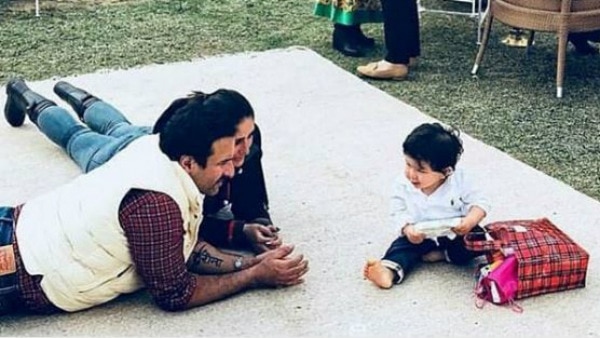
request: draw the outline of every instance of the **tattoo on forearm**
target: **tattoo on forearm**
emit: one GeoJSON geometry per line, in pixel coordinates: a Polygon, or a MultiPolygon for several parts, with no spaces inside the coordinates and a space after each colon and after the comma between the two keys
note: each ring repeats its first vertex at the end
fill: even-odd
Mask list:
{"type": "Polygon", "coordinates": [[[200,247],[198,251],[194,251],[191,256],[188,262],[188,268],[193,271],[202,271],[201,266],[204,265],[213,265],[218,268],[220,268],[224,260],[214,256],[213,257],[210,253],[206,248],[206,243],[200,247]]]}

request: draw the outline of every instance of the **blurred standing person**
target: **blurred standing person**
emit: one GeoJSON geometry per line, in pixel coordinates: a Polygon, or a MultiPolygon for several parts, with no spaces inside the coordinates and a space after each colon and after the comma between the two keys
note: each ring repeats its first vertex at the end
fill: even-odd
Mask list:
{"type": "Polygon", "coordinates": [[[347,56],[356,57],[361,57],[365,55],[365,50],[369,49],[374,47],[375,43],[374,39],[366,36],[361,29],[361,25],[367,23],[381,23],[383,20],[380,0],[317,0],[314,7],[314,15],[329,18],[333,23],[334,27],[332,37],[332,45],[334,49],[347,56]]]}
{"type": "Polygon", "coordinates": [[[381,0],[383,16],[384,34],[384,39],[387,52],[384,58],[377,62],[373,62],[366,65],[357,67],[357,71],[359,75],[375,79],[394,80],[404,80],[408,75],[410,66],[416,65],[417,58],[420,54],[420,36],[419,27],[418,8],[416,0],[381,0]]]}

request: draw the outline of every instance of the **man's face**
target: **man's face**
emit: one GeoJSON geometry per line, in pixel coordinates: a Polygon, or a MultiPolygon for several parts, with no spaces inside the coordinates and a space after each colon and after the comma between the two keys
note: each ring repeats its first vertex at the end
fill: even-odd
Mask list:
{"type": "Polygon", "coordinates": [[[237,126],[236,133],[234,137],[235,141],[235,147],[233,159],[233,165],[237,168],[241,167],[244,163],[245,157],[248,153],[253,141],[253,134],[255,127],[253,118],[247,117],[242,120],[237,126]]]}
{"type": "Polygon", "coordinates": [[[186,162],[182,165],[188,173],[202,194],[212,196],[217,194],[221,186],[227,179],[231,179],[234,174],[233,160],[234,144],[234,137],[220,138],[212,143],[212,155],[207,160],[206,166],[203,167],[190,157],[182,161],[186,162]]]}
{"type": "Polygon", "coordinates": [[[405,154],[405,175],[414,187],[421,190],[424,193],[428,195],[434,192],[445,181],[447,176],[445,174],[432,170],[429,163],[417,161],[411,157],[405,154]]]}

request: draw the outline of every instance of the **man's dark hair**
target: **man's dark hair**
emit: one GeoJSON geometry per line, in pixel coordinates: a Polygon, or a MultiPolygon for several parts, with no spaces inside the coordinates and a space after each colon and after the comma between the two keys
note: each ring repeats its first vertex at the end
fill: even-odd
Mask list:
{"type": "Polygon", "coordinates": [[[161,115],[153,128],[153,132],[159,134],[160,148],[171,160],[176,161],[183,155],[191,155],[198,164],[205,166],[208,158],[212,153],[212,143],[221,138],[234,136],[238,123],[246,116],[253,116],[253,111],[248,101],[239,93],[233,90],[221,89],[209,94],[195,92],[188,97],[175,100],[170,105],[161,115]]]}
{"type": "Polygon", "coordinates": [[[420,163],[427,163],[433,171],[444,173],[444,169],[449,167],[454,169],[463,151],[462,143],[459,131],[453,128],[445,128],[438,123],[425,123],[414,129],[407,137],[403,144],[403,149],[404,153],[420,163]]]}

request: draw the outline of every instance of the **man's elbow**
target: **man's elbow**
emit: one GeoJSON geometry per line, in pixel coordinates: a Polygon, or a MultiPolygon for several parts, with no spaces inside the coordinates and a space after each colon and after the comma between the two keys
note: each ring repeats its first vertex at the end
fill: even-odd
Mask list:
{"type": "Polygon", "coordinates": [[[187,304],[189,303],[180,299],[165,299],[163,300],[156,300],[156,302],[155,302],[159,308],[165,311],[170,312],[179,312],[187,309],[188,308],[187,304]]]}

